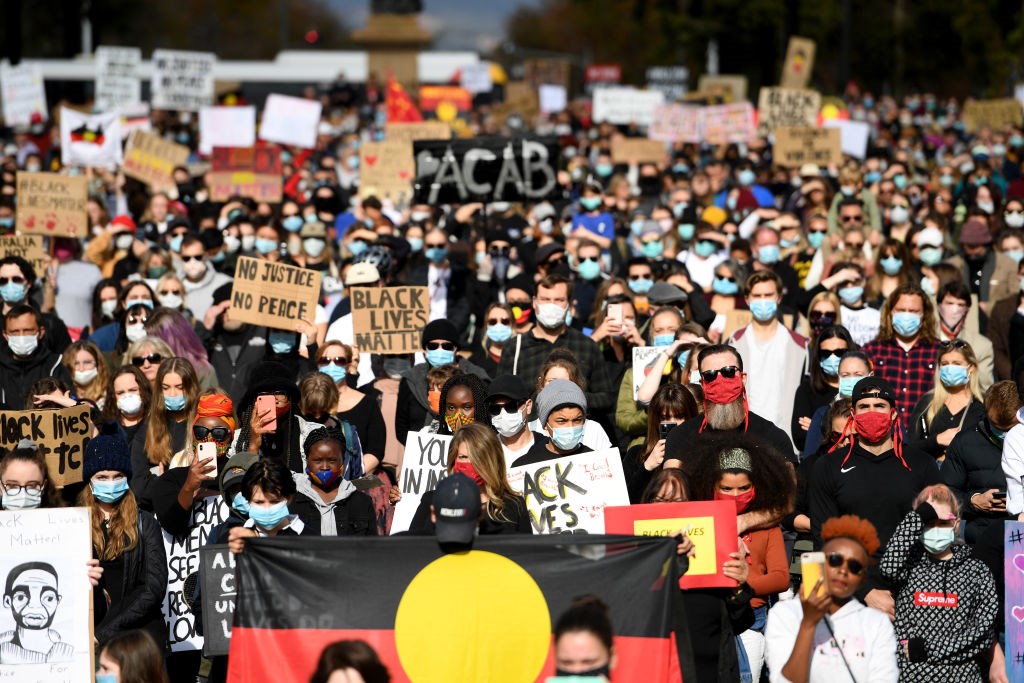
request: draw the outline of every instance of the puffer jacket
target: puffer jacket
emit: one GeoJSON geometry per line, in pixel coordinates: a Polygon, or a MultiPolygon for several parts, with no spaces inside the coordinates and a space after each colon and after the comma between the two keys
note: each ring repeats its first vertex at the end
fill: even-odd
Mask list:
{"type": "Polygon", "coordinates": [[[927,658],[925,662],[910,662],[900,648],[898,655],[901,682],[982,682],[988,679],[983,657],[992,643],[995,620],[999,607],[994,581],[987,567],[972,556],[967,546],[953,545],[953,557],[945,561],[936,560],[924,550],[921,540],[923,525],[917,511],[911,511],[898,526],[881,561],[881,573],[892,582],[896,616],[895,627],[897,641],[912,638],[924,638],[927,658]]]}

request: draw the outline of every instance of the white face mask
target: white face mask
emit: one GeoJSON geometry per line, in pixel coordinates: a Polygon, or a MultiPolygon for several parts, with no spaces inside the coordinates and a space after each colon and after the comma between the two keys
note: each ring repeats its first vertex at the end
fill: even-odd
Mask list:
{"type": "Polygon", "coordinates": [[[117,408],[123,413],[127,415],[135,415],[141,410],[142,404],[142,400],[140,395],[136,393],[127,393],[117,397],[117,408]]]}
{"type": "Polygon", "coordinates": [[[243,251],[250,252],[254,249],[255,243],[255,235],[243,235],[241,238],[241,246],[243,251]]]}
{"type": "Polygon", "coordinates": [[[116,299],[101,301],[101,311],[104,316],[112,319],[117,308],[118,303],[116,299]]]}
{"type": "Polygon", "coordinates": [[[98,368],[93,368],[88,370],[76,371],[74,373],[74,383],[78,386],[85,386],[94,380],[98,374],[98,368]]]}
{"type": "Polygon", "coordinates": [[[169,293],[171,294],[158,295],[158,300],[161,306],[173,309],[178,309],[182,306],[183,302],[182,296],[176,293],[169,293]]]}
{"type": "Polygon", "coordinates": [[[510,414],[503,409],[498,415],[491,418],[492,425],[500,435],[507,438],[515,436],[522,430],[526,422],[524,412],[522,409],[510,414]]]}
{"type": "Polygon", "coordinates": [[[134,240],[134,237],[131,235],[124,234],[122,235],[118,235],[115,241],[115,247],[120,250],[127,250],[131,248],[134,240]]]}
{"type": "Polygon", "coordinates": [[[133,343],[140,340],[146,336],[146,331],[144,323],[130,324],[126,328],[126,336],[129,341],[133,343]]]}
{"type": "Polygon", "coordinates": [[[13,336],[8,337],[8,344],[12,353],[18,356],[28,356],[35,352],[38,346],[38,340],[37,336],[31,335],[13,336]]]}
{"type": "Polygon", "coordinates": [[[567,308],[553,303],[544,303],[536,307],[536,317],[539,324],[546,329],[557,329],[565,325],[567,308]]]}
{"type": "Polygon", "coordinates": [[[5,510],[35,509],[40,507],[42,498],[42,491],[38,489],[23,489],[18,494],[14,494],[4,491],[0,503],[5,510]]]}
{"type": "Polygon", "coordinates": [[[223,236],[225,248],[228,253],[236,253],[239,249],[241,245],[241,240],[237,237],[231,234],[226,234],[223,236]]]}
{"type": "Polygon", "coordinates": [[[207,267],[205,261],[192,259],[183,263],[183,271],[187,277],[193,280],[197,280],[203,277],[206,272],[207,267]]]}
{"type": "Polygon", "coordinates": [[[313,258],[317,258],[322,255],[326,247],[326,243],[324,240],[317,238],[307,238],[303,240],[303,248],[308,255],[313,258]]]}

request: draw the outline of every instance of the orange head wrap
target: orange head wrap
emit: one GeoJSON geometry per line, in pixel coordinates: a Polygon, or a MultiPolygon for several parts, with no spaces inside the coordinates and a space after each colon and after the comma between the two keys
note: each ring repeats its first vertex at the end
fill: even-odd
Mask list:
{"type": "Polygon", "coordinates": [[[199,397],[198,409],[196,415],[196,421],[200,418],[219,418],[226,422],[233,432],[236,430],[237,426],[233,413],[233,404],[230,398],[221,394],[212,394],[199,397]]]}

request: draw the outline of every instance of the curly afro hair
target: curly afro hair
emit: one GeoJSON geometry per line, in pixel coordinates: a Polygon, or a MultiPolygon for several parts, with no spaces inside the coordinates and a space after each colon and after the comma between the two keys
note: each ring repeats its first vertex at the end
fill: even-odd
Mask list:
{"type": "Polygon", "coordinates": [[[746,511],[781,511],[785,514],[792,510],[796,484],[794,472],[781,453],[761,438],[748,433],[726,432],[704,432],[693,444],[682,464],[682,468],[690,484],[690,500],[714,500],[714,493],[723,474],[720,462],[720,455],[727,450],[740,449],[750,454],[753,470],[749,475],[757,493],[746,511]]]}
{"type": "Polygon", "coordinates": [[[874,555],[880,547],[881,543],[878,537],[876,528],[871,522],[856,515],[844,515],[832,518],[825,521],[821,529],[821,535],[823,542],[838,538],[847,538],[856,542],[863,546],[869,556],[874,555]]]}
{"type": "Polygon", "coordinates": [[[453,388],[460,386],[468,388],[473,395],[475,411],[475,420],[489,426],[489,416],[485,416],[486,404],[487,384],[477,376],[472,374],[457,374],[449,379],[442,387],[439,400],[440,412],[440,424],[439,433],[445,435],[453,434],[445,421],[445,408],[447,404],[447,396],[453,388]]]}

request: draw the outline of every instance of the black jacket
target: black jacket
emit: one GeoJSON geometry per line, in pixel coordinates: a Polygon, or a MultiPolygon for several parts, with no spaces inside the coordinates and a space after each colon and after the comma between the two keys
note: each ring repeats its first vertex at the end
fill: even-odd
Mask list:
{"type": "MultiPolygon", "coordinates": [[[[795,462],[793,447],[787,434],[777,426],[756,414],[751,412],[748,419],[747,432],[764,440],[790,462],[795,462]]],[[[666,439],[665,457],[685,460],[684,454],[689,446],[694,443],[700,438],[702,419],[695,418],[679,424],[670,431],[666,439]]],[[[715,432],[709,427],[705,427],[704,432],[715,432]]],[[[732,431],[743,431],[740,429],[732,431]]]]}
{"type": "Polygon", "coordinates": [[[236,333],[229,333],[220,329],[210,332],[201,325],[195,326],[207,350],[213,368],[221,385],[228,393],[235,405],[240,405],[250,382],[250,374],[253,367],[264,360],[268,347],[265,327],[246,324],[236,333]],[[234,357],[229,350],[229,346],[238,346],[238,353],[234,357]]]}
{"type": "Polygon", "coordinates": [[[1012,518],[1006,513],[991,513],[979,511],[970,504],[971,495],[993,489],[1006,491],[1006,479],[1001,466],[1001,456],[1003,441],[993,435],[987,417],[983,417],[972,425],[967,422],[949,444],[941,472],[943,481],[958,497],[965,522],[965,538],[968,543],[975,544],[989,526],[995,525],[1002,529],[1002,521],[1012,518]]]}
{"type": "MultiPolygon", "coordinates": [[[[376,514],[372,500],[366,493],[355,491],[332,506],[338,536],[377,536],[376,514]]],[[[321,527],[321,513],[316,502],[307,494],[300,491],[294,495],[289,506],[289,512],[298,515],[307,528],[315,528],[318,532],[321,527]]]]}
{"type": "Polygon", "coordinates": [[[24,397],[33,384],[40,379],[51,377],[63,381],[69,388],[73,387],[72,379],[59,353],[52,351],[41,342],[34,353],[24,359],[14,358],[5,342],[0,350],[0,408],[8,410],[25,410],[24,397]]]}
{"type": "MultiPolygon", "coordinates": [[[[430,365],[426,362],[415,365],[403,372],[399,388],[395,418],[396,437],[404,446],[408,432],[420,430],[429,423],[430,411],[428,393],[429,389],[426,378],[430,365]]],[[[477,375],[486,382],[490,379],[483,369],[460,356],[456,356],[456,362],[460,373],[477,375]]]]}
{"type": "MultiPolygon", "coordinates": [[[[479,533],[483,535],[490,534],[532,533],[532,526],[523,496],[517,496],[506,500],[502,512],[507,521],[496,521],[490,518],[485,511],[479,525],[479,533]]],[[[433,535],[435,531],[435,525],[431,518],[430,512],[434,497],[434,491],[429,491],[423,494],[418,508],[410,524],[409,535],[433,535]]]]}

